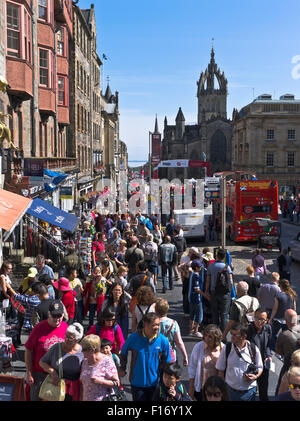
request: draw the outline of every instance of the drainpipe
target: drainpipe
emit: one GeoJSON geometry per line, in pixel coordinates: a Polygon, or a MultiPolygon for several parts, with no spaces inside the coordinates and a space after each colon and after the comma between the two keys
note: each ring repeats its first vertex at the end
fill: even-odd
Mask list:
{"type": "MultiPolygon", "coordinates": [[[[33,68],[32,85],[32,89],[33,95],[31,104],[32,112],[32,132],[31,151],[31,156],[34,157],[36,156],[36,130],[35,111],[36,107],[35,92],[35,70],[36,72],[35,65],[35,55],[34,34],[34,26],[36,25],[34,12],[33,13],[33,15],[31,19],[32,25],[31,35],[32,35],[31,43],[32,53],[32,64],[33,68]]],[[[33,4],[33,0],[31,0],[31,8],[32,12],[34,9],[33,4]]]]}

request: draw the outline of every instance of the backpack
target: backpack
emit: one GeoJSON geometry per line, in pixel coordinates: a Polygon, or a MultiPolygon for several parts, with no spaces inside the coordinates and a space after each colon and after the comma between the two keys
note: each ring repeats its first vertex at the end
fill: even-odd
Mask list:
{"type": "Polygon", "coordinates": [[[246,307],[246,305],[239,301],[234,301],[234,304],[238,307],[239,311],[239,322],[243,324],[249,325],[254,319],[254,308],[253,310],[254,297],[251,297],[251,304],[249,308],[246,307]]]}
{"type": "Polygon", "coordinates": [[[144,253],[144,260],[147,261],[151,261],[155,260],[155,256],[156,250],[153,244],[149,242],[145,244],[143,249],[144,253]]]}
{"type": "Polygon", "coordinates": [[[145,221],[145,223],[146,227],[150,230],[153,230],[153,226],[151,221],[148,217],[145,221]]]}
{"type": "Polygon", "coordinates": [[[220,295],[224,295],[230,293],[232,289],[232,283],[231,285],[230,275],[228,271],[228,266],[226,265],[217,275],[215,290],[215,294],[220,295]]]}

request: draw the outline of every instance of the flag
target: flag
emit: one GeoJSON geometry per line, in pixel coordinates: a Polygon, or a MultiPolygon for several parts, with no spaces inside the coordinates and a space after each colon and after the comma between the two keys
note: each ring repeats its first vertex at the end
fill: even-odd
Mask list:
{"type": "Polygon", "coordinates": [[[68,175],[64,173],[60,173],[55,171],[51,171],[46,169],[44,169],[44,187],[47,192],[53,191],[61,181],[63,181],[68,175]]]}

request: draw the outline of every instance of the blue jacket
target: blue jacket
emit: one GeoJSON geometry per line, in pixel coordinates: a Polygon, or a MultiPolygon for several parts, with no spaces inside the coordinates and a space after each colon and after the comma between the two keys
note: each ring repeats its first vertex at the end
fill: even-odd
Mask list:
{"type": "Polygon", "coordinates": [[[149,339],[143,336],[142,330],[138,330],[138,331],[130,335],[124,344],[121,350],[120,361],[121,359],[121,369],[126,370],[128,351],[132,351],[131,365],[129,378],[131,385],[144,388],[157,386],[159,379],[159,366],[162,361],[171,362],[170,345],[168,339],[162,334],[160,334],[149,343],[149,339]]]}

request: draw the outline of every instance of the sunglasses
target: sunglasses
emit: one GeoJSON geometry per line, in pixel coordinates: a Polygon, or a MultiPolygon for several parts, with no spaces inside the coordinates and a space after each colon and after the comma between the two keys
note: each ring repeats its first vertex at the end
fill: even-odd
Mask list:
{"type": "Polygon", "coordinates": [[[52,315],[51,313],[51,317],[55,319],[61,318],[63,315],[64,314],[56,315],[52,315]]]}
{"type": "Polygon", "coordinates": [[[289,384],[290,389],[300,389],[300,384],[289,384]]]}
{"type": "Polygon", "coordinates": [[[221,396],[221,392],[212,392],[206,391],[206,393],[207,397],[211,397],[220,398],[221,396]]]}

